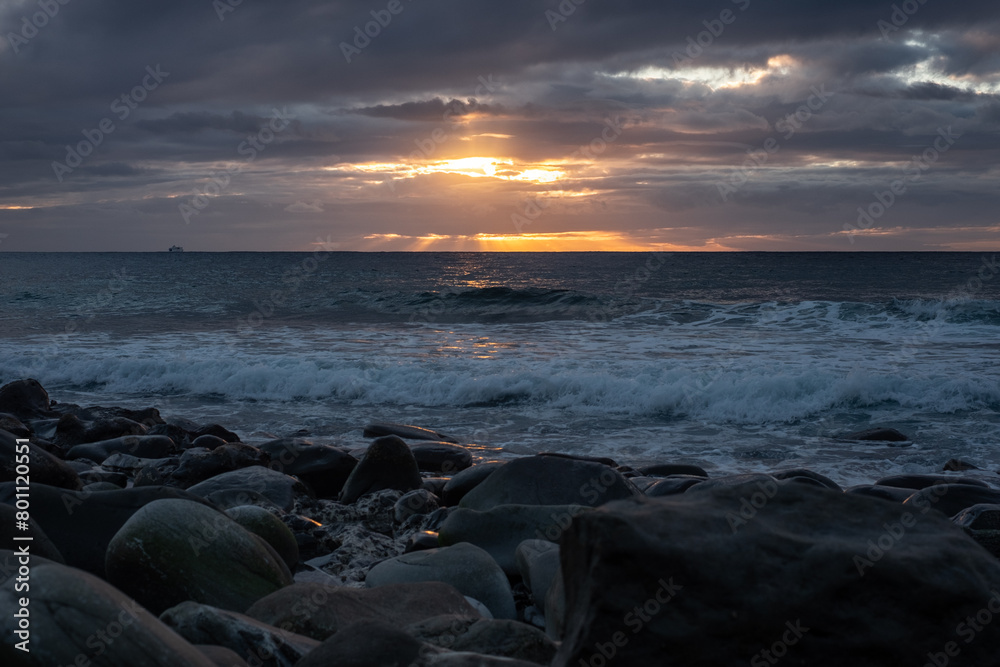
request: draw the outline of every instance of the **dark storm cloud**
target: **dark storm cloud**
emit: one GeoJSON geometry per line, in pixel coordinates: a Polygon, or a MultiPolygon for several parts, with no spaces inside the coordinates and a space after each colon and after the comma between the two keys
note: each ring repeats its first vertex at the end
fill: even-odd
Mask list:
{"type": "MultiPolygon", "coordinates": [[[[697,223],[722,230],[739,218],[740,231],[778,234],[790,224],[785,216],[734,215],[734,210],[776,210],[848,215],[897,164],[926,149],[940,127],[954,127],[963,135],[897,207],[919,218],[932,201],[947,202],[955,218],[979,219],[1000,203],[986,185],[999,155],[1000,98],[994,85],[1000,71],[1000,22],[994,0],[824,3],[798,0],[623,0],[618,2],[401,0],[397,14],[387,13],[387,1],[279,2],[71,0],[33,31],[26,26],[40,6],[34,0],[0,5],[0,206],[45,206],[31,211],[0,208],[0,232],[6,224],[54,224],[122,238],[100,216],[158,226],[177,224],[176,203],[201,188],[223,167],[241,167],[200,220],[219,228],[203,238],[220,239],[237,218],[299,221],[304,202],[331,221],[347,215],[386,234],[405,219],[408,232],[454,230],[479,197],[499,213],[474,220],[505,226],[514,203],[542,185],[438,174],[407,176],[390,189],[394,176],[350,166],[489,154],[565,165],[563,192],[602,191],[601,202],[633,200],[651,208],[605,221],[609,225],[656,226],[661,211],[687,211],[697,223]],[[781,146],[724,207],[710,197],[716,185],[772,136],[781,146]],[[80,166],[57,182],[52,166],[86,140],[94,144],[80,166]],[[589,163],[579,155],[598,143],[609,121],[624,129],[589,163]],[[272,137],[264,134],[274,109],[288,109],[295,119],[272,137]],[[834,94],[815,109],[803,107],[818,86],[834,94]],[[150,86],[149,67],[165,73],[150,86]],[[794,132],[781,131],[798,114],[794,132]],[[114,131],[97,133],[107,119],[114,131]]],[[[548,218],[571,230],[573,216],[548,218]]],[[[580,227],[599,224],[581,212],[580,227]]],[[[514,168],[497,172],[515,178],[514,168]]]]}

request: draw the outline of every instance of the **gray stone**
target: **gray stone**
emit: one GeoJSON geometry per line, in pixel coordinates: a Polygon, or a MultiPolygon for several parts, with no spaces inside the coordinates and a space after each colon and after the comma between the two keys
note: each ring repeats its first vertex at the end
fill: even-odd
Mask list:
{"type": "Polygon", "coordinates": [[[475,465],[454,475],[444,486],[442,498],[446,505],[450,506],[458,504],[466,494],[481,483],[495,471],[505,464],[502,462],[489,462],[475,465]]]}
{"type": "Polygon", "coordinates": [[[1000,504],[977,504],[961,511],[953,518],[953,522],[960,527],[979,544],[996,557],[1000,558],[1000,504]]]}
{"type": "Polygon", "coordinates": [[[374,441],[348,478],[340,495],[341,503],[355,503],[361,496],[381,490],[390,489],[406,492],[421,487],[421,479],[416,461],[406,443],[394,436],[385,436],[374,441]]]}
{"type": "Polygon", "coordinates": [[[10,382],[0,387],[0,412],[11,414],[22,421],[50,417],[54,416],[48,394],[37,380],[29,378],[10,382]]]}
{"type": "Polygon", "coordinates": [[[846,489],[845,493],[850,494],[874,497],[893,502],[902,503],[913,494],[913,490],[899,487],[895,487],[876,485],[858,485],[846,489]]]}
{"type": "Polygon", "coordinates": [[[68,489],[79,489],[82,485],[77,473],[64,462],[32,443],[27,443],[27,460],[25,460],[24,443],[17,445],[17,437],[6,431],[0,430],[0,482],[9,481],[17,481],[18,474],[17,469],[18,465],[28,465],[31,484],[43,484],[68,489]]]}
{"type": "Polygon", "coordinates": [[[68,450],[66,459],[75,459],[84,458],[100,464],[114,453],[125,453],[141,458],[164,458],[179,453],[180,449],[169,437],[160,435],[128,435],[120,437],[77,445],[68,450]]]}
{"type": "Polygon", "coordinates": [[[15,649],[14,644],[22,640],[15,634],[17,621],[13,614],[20,606],[17,599],[25,594],[16,592],[14,586],[5,581],[0,589],[0,608],[5,610],[0,621],[0,662],[5,665],[127,665],[131,667],[213,667],[213,663],[193,646],[162,623],[136,602],[106,582],[81,570],[50,562],[39,562],[33,558],[30,577],[30,655],[15,649]]]}
{"type": "Polygon", "coordinates": [[[420,471],[449,474],[453,474],[469,468],[472,464],[472,457],[470,452],[465,448],[459,445],[442,442],[428,442],[409,445],[420,471]]]}
{"type": "Polygon", "coordinates": [[[509,577],[517,577],[519,573],[515,552],[524,540],[541,539],[557,542],[574,517],[593,508],[580,505],[502,505],[483,512],[460,508],[451,513],[439,529],[439,542],[442,547],[466,542],[475,545],[487,551],[509,577]]]}
{"type": "Polygon", "coordinates": [[[676,475],[685,475],[706,478],[710,475],[700,466],[688,464],[664,463],[644,466],[637,468],[637,472],[645,476],[659,476],[664,477],[676,475]]]}
{"type": "Polygon", "coordinates": [[[299,561],[299,549],[293,533],[282,520],[266,509],[255,505],[242,505],[225,510],[225,514],[241,526],[265,540],[278,554],[291,571],[299,561]]]}
{"type": "Polygon", "coordinates": [[[229,472],[223,473],[190,487],[188,492],[204,497],[219,491],[233,489],[255,491],[263,495],[285,511],[291,511],[296,494],[306,494],[306,488],[295,478],[262,466],[252,466],[229,472]]]}
{"type": "Polygon", "coordinates": [[[422,489],[416,489],[416,490],[408,492],[399,498],[394,507],[394,518],[397,523],[402,523],[412,516],[428,514],[440,507],[437,497],[429,491],[422,489]]]}
{"type": "Polygon", "coordinates": [[[111,540],[107,551],[106,568],[109,581],[156,613],[188,600],[241,612],[262,597],[292,583],[291,574],[278,555],[266,543],[217,510],[188,500],[166,499],[149,503],[133,515],[111,540]]]}
{"type": "Polygon", "coordinates": [[[427,664],[422,660],[427,653],[426,646],[390,623],[366,620],[359,620],[347,625],[340,631],[330,637],[298,663],[297,667],[423,667],[427,664]]]}
{"type": "Polygon", "coordinates": [[[203,503],[204,501],[181,490],[164,487],[148,487],[94,492],[72,491],[31,483],[31,514],[46,533],[70,566],[79,568],[101,577],[105,577],[105,558],[108,545],[113,537],[132,515],[148,503],[165,498],[182,498],[203,503]]]}
{"type": "Polygon", "coordinates": [[[160,616],[160,620],[192,644],[212,644],[228,648],[240,656],[246,656],[256,665],[263,667],[291,667],[321,643],[317,640],[269,625],[243,614],[189,601],[166,610],[160,616]]]}
{"type": "Polygon", "coordinates": [[[297,583],[282,589],[260,600],[247,610],[246,615],[270,625],[323,641],[355,621],[370,623],[382,622],[395,627],[404,627],[439,615],[453,615],[480,617],[477,611],[468,604],[462,594],[450,585],[438,582],[423,582],[386,585],[378,588],[362,589],[307,583],[297,583]]]}
{"type": "Polygon", "coordinates": [[[549,665],[556,654],[556,645],[543,632],[532,626],[512,620],[481,620],[472,624],[465,633],[458,635],[450,647],[443,647],[458,652],[465,652],[507,658],[545,665],[549,665]]]}
{"type": "MultiPolygon", "coordinates": [[[[892,503],[800,484],[774,484],[773,494],[748,513],[744,501],[761,492],[757,482],[658,499],[638,499],[613,504],[578,517],[562,537],[561,554],[567,613],[564,639],[554,667],[588,663],[617,631],[630,639],[615,655],[620,665],[660,664],[665,646],[689,664],[714,665],[745,663],[800,626],[785,658],[788,664],[845,665],[925,664],[929,653],[939,652],[955,638],[955,624],[984,608],[1000,583],[1000,563],[945,518],[892,503]]],[[[962,644],[959,665],[993,664],[999,645],[996,634],[981,634],[973,644],[962,644]]]]}
{"type": "Polygon", "coordinates": [[[176,468],[170,473],[171,483],[184,489],[206,480],[224,473],[254,466],[266,466],[270,461],[269,455],[257,448],[243,443],[224,443],[211,449],[193,446],[182,453],[176,468]]]}
{"type": "Polygon", "coordinates": [[[299,438],[284,438],[261,444],[261,449],[270,455],[274,465],[278,470],[297,477],[310,486],[319,498],[337,498],[351,473],[358,464],[358,460],[345,450],[326,445],[316,445],[299,438]]]}
{"type": "Polygon", "coordinates": [[[692,487],[705,481],[705,478],[683,475],[677,475],[664,478],[657,481],[646,488],[644,494],[650,497],[659,497],[679,494],[683,493],[692,487]]]}
{"type": "Polygon", "coordinates": [[[930,486],[915,492],[903,502],[905,507],[925,512],[930,509],[943,513],[946,517],[952,517],[964,510],[978,504],[1000,504],[1000,491],[988,488],[965,484],[941,484],[930,486]]]}
{"type": "Polygon", "coordinates": [[[449,547],[413,552],[383,561],[370,570],[366,579],[366,585],[372,588],[393,584],[412,582],[442,582],[450,584],[463,594],[474,598],[485,604],[495,618],[508,619],[517,618],[510,585],[502,569],[487,552],[471,544],[462,543],[449,547]]]}
{"type": "Polygon", "coordinates": [[[461,507],[484,511],[500,505],[518,504],[533,505],[585,505],[595,507],[610,501],[638,495],[638,491],[617,471],[607,466],[597,463],[553,456],[534,456],[513,460],[497,470],[484,481],[469,492],[460,502],[461,507]]]}
{"type": "Polygon", "coordinates": [[[530,590],[535,607],[544,613],[547,595],[558,573],[560,560],[560,550],[558,544],[544,540],[531,539],[523,541],[517,548],[516,555],[518,569],[523,580],[530,590]]]}
{"type": "Polygon", "coordinates": [[[791,469],[786,469],[774,472],[772,475],[775,479],[782,480],[797,478],[804,478],[814,480],[824,487],[839,491],[843,491],[842,487],[833,480],[826,476],[808,469],[802,468],[793,468],[791,469]]]}

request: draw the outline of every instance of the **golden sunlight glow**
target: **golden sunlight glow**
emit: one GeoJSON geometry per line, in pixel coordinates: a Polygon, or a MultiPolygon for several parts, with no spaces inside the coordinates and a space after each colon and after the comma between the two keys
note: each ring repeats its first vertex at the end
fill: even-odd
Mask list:
{"type": "Polygon", "coordinates": [[[28,210],[36,208],[32,206],[7,205],[0,204],[0,210],[28,210]]]}
{"type": "Polygon", "coordinates": [[[520,164],[509,158],[487,157],[466,157],[441,160],[424,163],[370,163],[344,164],[323,168],[328,171],[360,172],[366,174],[384,174],[394,178],[412,178],[423,175],[438,174],[456,174],[473,178],[489,178],[536,183],[550,183],[564,177],[566,173],[551,162],[520,164]]]}

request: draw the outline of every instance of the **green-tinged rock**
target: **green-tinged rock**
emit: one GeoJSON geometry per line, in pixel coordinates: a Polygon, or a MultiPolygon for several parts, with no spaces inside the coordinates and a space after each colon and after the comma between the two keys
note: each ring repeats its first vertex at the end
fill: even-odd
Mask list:
{"type": "Polygon", "coordinates": [[[290,569],[294,569],[295,565],[299,562],[299,549],[293,533],[284,522],[272,513],[261,507],[254,505],[243,505],[225,510],[225,514],[246,529],[262,538],[275,550],[290,569]]]}
{"type": "Polygon", "coordinates": [[[109,581],[157,613],[184,601],[191,600],[234,611],[242,612],[259,599],[293,582],[289,570],[270,546],[219,511],[188,500],[159,500],[148,504],[133,515],[116,534],[108,546],[106,568],[109,581]]]}
{"type": "Polygon", "coordinates": [[[80,570],[51,562],[32,562],[28,611],[30,615],[30,653],[14,648],[22,639],[16,635],[18,619],[14,615],[20,607],[17,599],[25,594],[16,592],[9,581],[0,586],[0,606],[4,611],[0,620],[0,662],[7,667],[73,665],[148,667],[212,667],[213,663],[188,642],[162,623],[134,600],[101,579],[80,570]]]}

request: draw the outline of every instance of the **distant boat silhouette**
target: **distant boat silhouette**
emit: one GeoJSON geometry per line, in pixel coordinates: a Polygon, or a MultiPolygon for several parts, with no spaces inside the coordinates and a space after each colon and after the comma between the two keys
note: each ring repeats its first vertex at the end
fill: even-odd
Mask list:
{"type": "Polygon", "coordinates": [[[183,247],[175,245],[174,245],[170,247],[168,252],[184,252],[183,247]]]}

